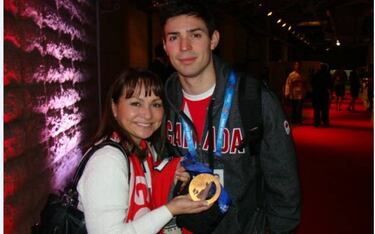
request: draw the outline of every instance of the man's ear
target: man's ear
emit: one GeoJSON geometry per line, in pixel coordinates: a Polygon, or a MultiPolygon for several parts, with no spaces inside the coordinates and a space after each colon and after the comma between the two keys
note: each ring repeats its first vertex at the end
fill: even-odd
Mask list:
{"type": "Polygon", "coordinates": [[[220,38],[220,35],[218,31],[216,30],[212,33],[210,46],[211,50],[214,50],[217,46],[219,42],[220,38]]]}
{"type": "Polygon", "coordinates": [[[164,37],[162,40],[163,44],[163,48],[165,52],[167,55],[168,57],[168,51],[167,53],[165,40],[164,37]]]}

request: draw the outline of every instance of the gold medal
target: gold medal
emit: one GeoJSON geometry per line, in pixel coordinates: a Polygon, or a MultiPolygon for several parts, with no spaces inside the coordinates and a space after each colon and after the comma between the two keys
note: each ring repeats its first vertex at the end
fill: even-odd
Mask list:
{"type": "Polygon", "coordinates": [[[205,196],[206,193],[207,195],[213,183],[216,187],[215,194],[206,201],[210,204],[216,201],[218,198],[221,192],[221,188],[218,177],[211,174],[203,173],[194,177],[190,183],[189,188],[189,193],[193,201],[198,201],[206,198],[201,198],[201,196],[205,196]]]}

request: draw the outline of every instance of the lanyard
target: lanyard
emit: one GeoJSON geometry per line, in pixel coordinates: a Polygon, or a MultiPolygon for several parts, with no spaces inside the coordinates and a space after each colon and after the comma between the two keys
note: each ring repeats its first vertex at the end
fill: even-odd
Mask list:
{"type": "MultiPolygon", "coordinates": [[[[234,88],[236,84],[237,78],[232,70],[231,70],[225,91],[224,100],[223,106],[219,122],[218,130],[216,135],[217,135],[215,156],[221,157],[221,152],[223,141],[224,129],[227,122],[229,116],[229,112],[231,107],[234,94],[234,88]]],[[[188,123],[182,118],[182,123],[183,129],[187,143],[189,153],[186,157],[192,160],[196,160],[197,153],[195,145],[193,138],[192,130],[188,123]]]]}
{"type": "MultiPolygon", "coordinates": [[[[197,162],[197,153],[193,138],[192,130],[183,118],[182,120],[182,124],[186,139],[188,148],[188,153],[184,156],[184,160],[180,163],[186,170],[195,175],[202,173],[213,173],[213,171],[202,163],[197,162]]],[[[216,148],[216,152],[214,153],[216,157],[221,157],[221,152],[223,140],[223,135],[224,129],[228,119],[234,93],[234,88],[236,84],[237,79],[234,72],[231,70],[225,91],[224,100],[223,106],[220,118],[218,130],[217,135],[216,148]]],[[[221,184],[221,191],[220,195],[218,199],[218,203],[221,213],[225,213],[228,211],[231,200],[229,194],[225,190],[221,184]]]]}

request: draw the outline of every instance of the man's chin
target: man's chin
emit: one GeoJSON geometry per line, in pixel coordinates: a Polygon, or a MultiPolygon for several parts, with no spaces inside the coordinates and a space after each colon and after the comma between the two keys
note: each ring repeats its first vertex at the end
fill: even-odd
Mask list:
{"type": "Polygon", "coordinates": [[[190,71],[185,71],[187,70],[180,72],[178,72],[179,75],[185,78],[194,78],[198,76],[199,72],[193,71],[192,72],[190,68],[190,71]]]}

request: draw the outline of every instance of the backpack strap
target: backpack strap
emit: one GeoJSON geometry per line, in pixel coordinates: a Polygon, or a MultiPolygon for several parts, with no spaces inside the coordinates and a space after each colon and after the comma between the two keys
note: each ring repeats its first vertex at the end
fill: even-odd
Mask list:
{"type": "Polygon", "coordinates": [[[262,81],[251,76],[247,76],[243,75],[240,79],[239,88],[239,108],[243,127],[245,130],[244,144],[248,144],[250,151],[251,156],[255,156],[256,174],[256,192],[257,208],[262,210],[263,204],[263,200],[264,182],[262,173],[261,169],[260,154],[260,150],[261,142],[263,135],[262,102],[261,90],[262,86],[262,81]]]}
{"type": "Polygon", "coordinates": [[[239,106],[241,117],[242,123],[245,130],[245,141],[250,147],[251,155],[259,155],[260,151],[260,142],[263,136],[263,123],[262,114],[261,91],[262,81],[250,76],[243,76],[240,78],[239,89],[239,106]]]}
{"type": "Polygon", "coordinates": [[[126,160],[128,168],[128,181],[130,181],[130,165],[128,157],[125,150],[121,144],[113,141],[109,139],[108,139],[95,145],[88,149],[81,160],[80,164],[79,165],[76,170],[72,183],[72,188],[75,189],[81,176],[82,176],[84,169],[87,163],[93,154],[98,150],[103,147],[108,145],[116,148],[120,150],[123,154],[126,160]]]}

